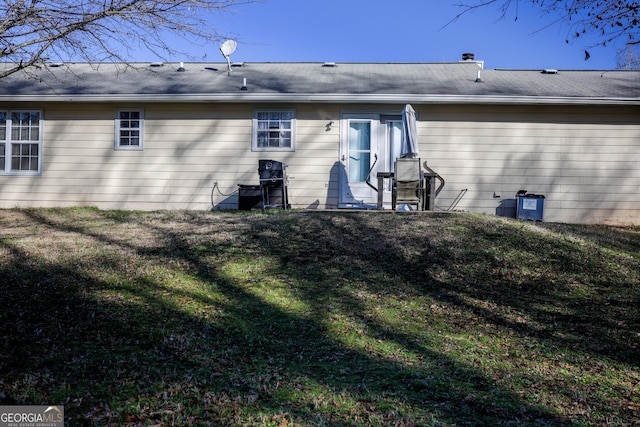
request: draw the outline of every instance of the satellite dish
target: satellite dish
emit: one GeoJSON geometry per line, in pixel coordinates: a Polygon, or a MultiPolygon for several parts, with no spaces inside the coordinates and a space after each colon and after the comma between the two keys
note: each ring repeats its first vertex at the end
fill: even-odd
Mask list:
{"type": "Polygon", "coordinates": [[[231,39],[228,39],[230,40],[226,40],[220,47],[220,50],[225,58],[229,58],[230,55],[235,52],[237,45],[236,41],[231,39]]]}
{"type": "Polygon", "coordinates": [[[237,45],[236,41],[231,39],[229,39],[224,42],[219,48],[222,54],[226,59],[228,64],[228,73],[230,76],[231,72],[231,68],[230,55],[235,52],[237,45]]]}

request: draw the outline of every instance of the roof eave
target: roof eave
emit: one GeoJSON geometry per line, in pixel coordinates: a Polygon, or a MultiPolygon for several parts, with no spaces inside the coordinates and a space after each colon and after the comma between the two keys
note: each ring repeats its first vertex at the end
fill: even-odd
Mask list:
{"type": "Polygon", "coordinates": [[[0,95],[0,102],[100,102],[107,103],[130,102],[187,103],[199,102],[216,103],[268,103],[336,103],[340,104],[351,103],[386,104],[395,103],[434,104],[511,104],[572,105],[640,105],[640,98],[584,97],[513,96],[477,95],[447,95],[413,94],[329,94],[303,93],[297,94],[251,93],[238,93],[192,94],[133,94],[71,95],[0,95]]]}

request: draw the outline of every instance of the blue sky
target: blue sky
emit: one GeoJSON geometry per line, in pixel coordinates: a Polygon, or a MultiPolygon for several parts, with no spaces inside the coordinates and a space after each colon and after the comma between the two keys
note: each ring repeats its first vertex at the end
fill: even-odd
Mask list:
{"type": "MultiPolygon", "coordinates": [[[[461,10],[457,5],[462,0],[322,0],[266,0],[258,3],[236,6],[233,12],[214,16],[212,23],[220,32],[238,41],[238,48],[232,56],[232,61],[259,62],[325,62],[446,62],[459,60],[463,52],[471,52],[484,61],[487,68],[555,69],[611,69],[616,67],[616,47],[589,47],[595,40],[580,39],[565,43],[569,29],[566,25],[552,23],[556,17],[544,15],[527,0],[519,1],[517,20],[515,8],[502,20],[497,6],[490,6],[466,15],[446,26],[461,10]],[[584,61],[584,48],[588,48],[592,59],[584,61]]],[[[223,61],[216,42],[209,46],[188,48],[194,56],[209,61],[223,61]]]]}

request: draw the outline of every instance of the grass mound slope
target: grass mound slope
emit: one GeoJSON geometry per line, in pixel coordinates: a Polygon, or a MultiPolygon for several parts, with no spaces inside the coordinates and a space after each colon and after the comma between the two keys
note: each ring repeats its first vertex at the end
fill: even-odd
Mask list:
{"type": "Polygon", "coordinates": [[[541,426],[637,425],[640,413],[640,229],[525,222],[466,214],[430,214],[315,212],[242,213],[238,212],[123,212],[86,208],[0,210],[0,404],[64,404],[66,426],[174,425],[305,426],[541,426]]]}

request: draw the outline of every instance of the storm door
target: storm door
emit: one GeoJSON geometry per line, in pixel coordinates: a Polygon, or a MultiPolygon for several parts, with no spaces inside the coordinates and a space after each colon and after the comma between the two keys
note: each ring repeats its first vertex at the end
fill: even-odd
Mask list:
{"type": "MultiPolygon", "coordinates": [[[[377,171],[393,171],[393,163],[399,152],[402,133],[402,123],[400,115],[385,115],[377,113],[352,114],[342,114],[341,127],[340,162],[341,168],[340,193],[340,207],[350,208],[375,208],[377,204],[377,171]]],[[[381,191],[389,192],[388,182],[381,191]]]]}

